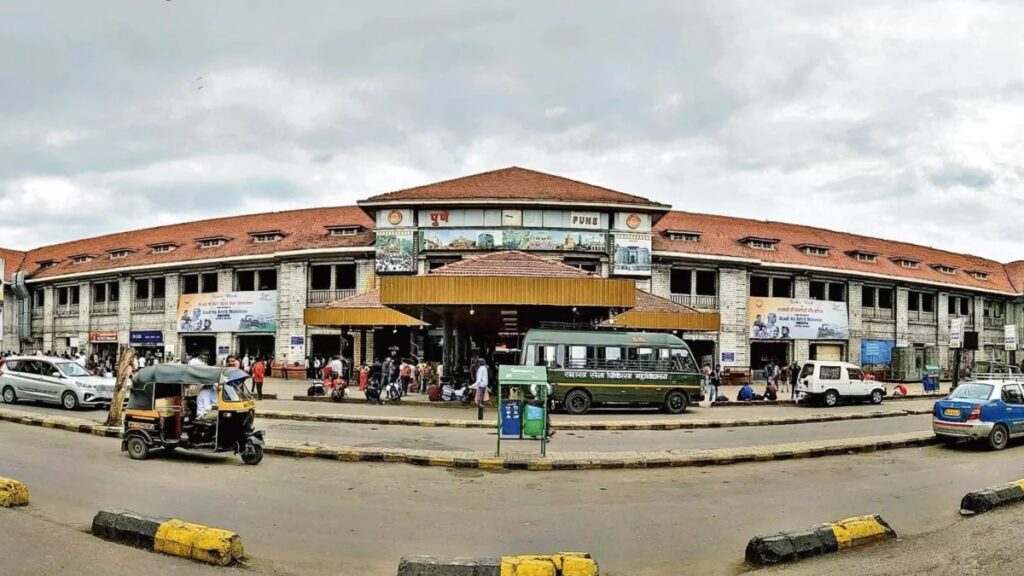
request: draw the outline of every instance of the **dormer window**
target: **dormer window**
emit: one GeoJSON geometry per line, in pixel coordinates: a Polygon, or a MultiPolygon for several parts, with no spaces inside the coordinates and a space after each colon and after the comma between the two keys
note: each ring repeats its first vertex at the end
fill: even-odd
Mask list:
{"type": "Polygon", "coordinates": [[[665,233],[668,238],[673,241],[692,242],[699,242],[702,234],[699,232],[673,230],[667,230],[665,233]]]}
{"type": "Polygon", "coordinates": [[[819,257],[827,257],[829,254],[830,248],[826,246],[809,244],[802,244],[797,246],[807,255],[819,257]]]}
{"type": "MultiPolygon", "coordinates": [[[[275,230],[273,231],[254,232],[250,233],[253,243],[272,243],[281,240],[284,236],[283,232],[275,230]]],[[[226,243],[226,238],[221,240],[225,240],[220,244],[226,243]]]]}
{"type": "Polygon", "coordinates": [[[200,249],[206,249],[219,247],[225,245],[229,239],[226,237],[219,236],[217,237],[211,237],[201,238],[197,239],[198,244],[200,249]]]}
{"type": "Polygon", "coordinates": [[[918,269],[921,262],[907,258],[903,258],[897,257],[892,260],[898,265],[903,268],[910,269],[918,269]]]}
{"type": "Polygon", "coordinates": [[[988,280],[989,276],[988,273],[980,271],[970,271],[969,274],[974,278],[978,280],[982,280],[983,281],[988,280]]]}
{"type": "Polygon", "coordinates": [[[335,236],[351,236],[356,235],[364,231],[364,227],[360,225],[347,225],[343,226],[327,226],[328,235],[335,236]]]}
{"type": "Polygon", "coordinates": [[[946,265],[938,264],[933,266],[934,269],[941,273],[949,275],[954,275],[956,272],[956,268],[946,265]]]}
{"type": "Polygon", "coordinates": [[[148,246],[152,251],[153,254],[160,254],[172,252],[174,250],[179,247],[179,244],[174,242],[159,242],[161,243],[149,244],[148,246]]]}
{"type": "Polygon", "coordinates": [[[856,259],[857,261],[867,263],[877,263],[877,253],[856,250],[847,252],[848,255],[856,259]]]}
{"type": "Polygon", "coordinates": [[[118,259],[125,258],[135,251],[134,250],[128,249],[114,249],[108,251],[111,259],[118,259]]]}
{"type": "Polygon", "coordinates": [[[54,267],[58,262],[55,260],[46,260],[42,261],[38,261],[37,263],[41,269],[46,269],[54,267]]]}
{"type": "Polygon", "coordinates": [[[779,240],[777,239],[754,237],[747,237],[740,240],[740,242],[749,248],[759,250],[774,251],[779,240]]]}
{"type": "Polygon", "coordinates": [[[81,255],[76,255],[71,257],[72,264],[82,264],[91,261],[96,257],[92,254],[83,254],[81,255]]]}

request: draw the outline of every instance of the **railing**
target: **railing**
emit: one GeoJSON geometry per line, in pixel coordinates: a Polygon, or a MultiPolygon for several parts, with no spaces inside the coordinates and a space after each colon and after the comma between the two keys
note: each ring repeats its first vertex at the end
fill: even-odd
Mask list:
{"type": "Polygon", "coordinates": [[[890,308],[882,308],[866,307],[862,309],[862,318],[870,320],[893,321],[893,310],[890,308]]]}
{"type": "Polygon", "coordinates": [[[936,315],[934,312],[914,311],[908,311],[908,317],[910,322],[925,324],[932,324],[936,323],[936,315]]]}
{"type": "Polygon", "coordinates": [[[687,306],[699,309],[718,309],[718,297],[709,295],[674,294],[672,294],[670,299],[675,303],[683,306],[687,306]]]}
{"type": "Polygon", "coordinates": [[[311,304],[324,304],[352,296],[356,294],[358,290],[352,289],[328,289],[324,290],[308,290],[307,302],[311,304]]]}
{"type": "Polygon", "coordinates": [[[969,330],[973,329],[974,323],[971,315],[951,314],[949,316],[950,319],[962,319],[964,322],[964,327],[969,330]]]}
{"type": "Polygon", "coordinates": [[[118,313],[118,301],[107,301],[103,302],[94,302],[91,306],[91,315],[112,315],[118,313]]]}
{"type": "Polygon", "coordinates": [[[54,312],[56,317],[69,317],[78,316],[79,312],[79,304],[65,304],[63,305],[57,305],[54,312]]]}
{"type": "Polygon", "coordinates": [[[146,299],[133,300],[131,308],[132,312],[163,312],[165,309],[165,299],[162,298],[146,299]]]}

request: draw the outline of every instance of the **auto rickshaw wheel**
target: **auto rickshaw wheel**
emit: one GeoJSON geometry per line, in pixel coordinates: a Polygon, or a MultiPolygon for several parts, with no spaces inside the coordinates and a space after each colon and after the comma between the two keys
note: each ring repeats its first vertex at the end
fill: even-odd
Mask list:
{"type": "Polygon", "coordinates": [[[149,447],[145,440],[139,436],[133,436],[126,440],[127,451],[131,459],[136,460],[144,460],[148,457],[149,451],[149,447]]]}
{"type": "Polygon", "coordinates": [[[240,455],[244,463],[248,465],[258,465],[262,460],[264,455],[263,446],[256,444],[248,444],[243,450],[240,455]]]}

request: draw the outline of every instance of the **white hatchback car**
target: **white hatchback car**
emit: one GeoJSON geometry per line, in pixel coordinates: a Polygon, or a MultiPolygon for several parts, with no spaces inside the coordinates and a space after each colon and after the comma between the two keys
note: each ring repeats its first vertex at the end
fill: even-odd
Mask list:
{"type": "Polygon", "coordinates": [[[880,404],[886,394],[884,386],[881,382],[866,379],[861,368],[854,364],[835,361],[810,361],[805,363],[800,373],[797,386],[798,400],[820,400],[828,407],[836,406],[842,400],[869,401],[874,404],[880,404]]]}
{"type": "Polygon", "coordinates": [[[72,410],[82,406],[102,406],[111,404],[115,380],[92,375],[80,365],[71,360],[57,357],[33,356],[9,357],[3,366],[0,376],[0,397],[5,403],[12,404],[20,400],[30,400],[48,402],[62,405],[65,409],[72,410]]]}

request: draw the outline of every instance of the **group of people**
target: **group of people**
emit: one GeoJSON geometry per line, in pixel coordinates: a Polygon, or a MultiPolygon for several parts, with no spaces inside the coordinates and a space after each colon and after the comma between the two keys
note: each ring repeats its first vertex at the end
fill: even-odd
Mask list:
{"type": "Polygon", "coordinates": [[[764,367],[763,372],[765,383],[765,390],[763,394],[756,394],[750,382],[744,383],[737,395],[737,401],[754,401],[758,400],[777,401],[780,393],[789,392],[791,401],[797,398],[797,386],[800,370],[800,366],[795,362],[788,364],[783,363],[777,364],[770,360],[764,367]]]}

